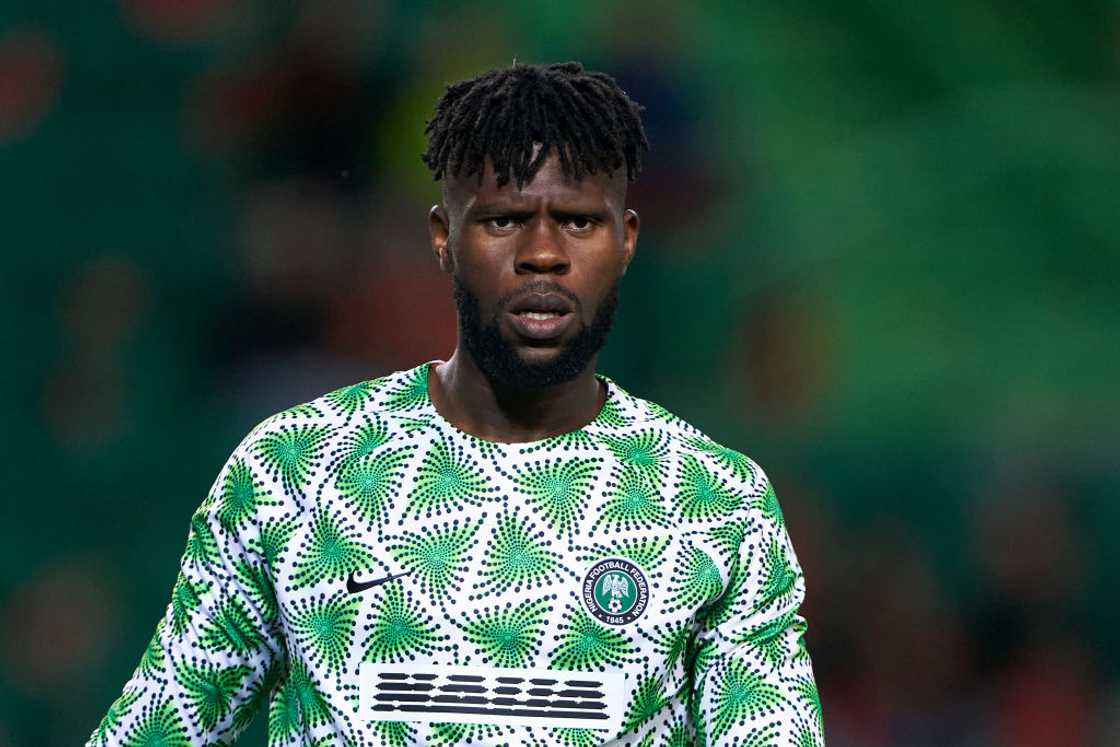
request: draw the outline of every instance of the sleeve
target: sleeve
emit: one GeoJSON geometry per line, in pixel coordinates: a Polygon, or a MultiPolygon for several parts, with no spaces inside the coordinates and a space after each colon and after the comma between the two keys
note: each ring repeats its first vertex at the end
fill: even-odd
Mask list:
{"type": "Polygon", "coordinates": [[[191,518],[187,542],[169,604],[134,672],[87,742],[89,746],[155,744],[196,745],[232,742],[267,700],[284,658],[274,587],[259,539],[258,509],[272,500],[261,470],[253,465],[252,432],[226,461],[205,500],[191,518]]]}
{"type": "Polygon", "coordinates": [[[807,625],[799,610],[805,594],[804,578],[786,530],[783,515],[766,475],[754,464],[753,494],[731,522],[712,532],[729,544],[727,582],[722,596],[701,616],[700,627],[690,648],[689,663],[692,685],[689,706],[698,744],[710,746],[761,747],[773,745],[796,745],[800,747],[824,747],[822,710],[810,659],[803,638],[807,625]]]}

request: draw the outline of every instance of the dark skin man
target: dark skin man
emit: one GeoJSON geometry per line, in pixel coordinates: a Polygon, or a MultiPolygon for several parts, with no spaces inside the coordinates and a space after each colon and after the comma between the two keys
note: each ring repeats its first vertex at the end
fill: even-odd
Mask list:
{"type": "MultiPolygon", "coordinates": [[[[512,181],[500,186],[489,162],[481,176],[447,178],[441,204],[432,207],[429,214],[430,241],[441,268],[477,297],[482,317],[495,323],[505,344],[529,367],[545,368],[554,363],[576,336],[587,329],[633,258],[639,231],[639,214],[625,207],[627,180],[623,172],[590,174],[578,180],[564,174],[553,152],[532,179],[520,188],[512,181]]],[[[461,340],[449,360],[431,369],[428,394],[442,415],[462,430],[485,439],[504,442],[532,441],[578,429],[596,417],[607,393],[595,376],[597,351],[573,379],[537,389],[519,389],[486,374],[461,340]]]]}
{"type": "Polygon", "coordinates": [[[749,744],[823,746],[823,724],[799,608],[806,589],[776,495],[761,467],[664,407],[631,393],[595,368],[617,305],[620,282],[634,256],[640,220],[624,201],[648,148],[637,105],[611,77],[572,63],[503,67],[448,85],[425,128],[429,146],[421,157],[442,186],[442,200],[429,212],[430,246],[453,287],[459,333],[453,355],[341,387],[262,420],[236,447],[194,516],[170,603],[133,675],[89,740],[91,745],[230,743],[267,702],[269,744],[531,747],[617,745],[740,747],[749,744]]]}

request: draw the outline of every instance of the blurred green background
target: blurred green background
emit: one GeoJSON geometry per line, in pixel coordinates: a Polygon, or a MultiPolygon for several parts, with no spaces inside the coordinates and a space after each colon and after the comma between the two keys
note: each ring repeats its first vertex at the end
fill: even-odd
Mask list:
{"type": "MultiPolygon", "coordinates": [[[[455,338],[450,290],[426,248],[426,210],[439,193],[420,161],[424,122],[446,83],[510,61],[580,61],[613,74],[642,105],[653,152],[630,200],[644,218],[639,248],[600,370],[760,461],[777,485],[809,583],[806,616],[830,745],[1063,745],[1120,743],[1120,602],[1113,593],[1120,521],[1120,282],[1120,4],[1032,1],[703,3],[481,2],[461,5],[363,0],[139,0],[68,2],[0,1],[0,224],[4,401],[0,566],[0,745],[72,745],[86,738],[133,669],[168,599],[192,512],[240,436],[268,414],[331,389],[449,354],[455,338]]],[[[262,717],[241,744],[265,744],[262,717]]]]}

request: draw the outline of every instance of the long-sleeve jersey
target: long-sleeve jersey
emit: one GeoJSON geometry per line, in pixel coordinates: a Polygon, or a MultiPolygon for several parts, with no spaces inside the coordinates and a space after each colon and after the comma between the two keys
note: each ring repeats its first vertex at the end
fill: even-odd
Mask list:
{"type": "Polygon", "coordinates": [[[269,745],[572,745],[823,745],[822,715],[799,610],[805,587],[777,499],[763,471],[745,455],[715,442],[659,405],[632,395],[603,375],[608,397],[594,421],[578,430],[530,443],[497,443],[464,432],[439,415],[428,395],[429,363],[335,391],[264,420],[234,450],[192,520],[170,604],[130,680],[90,738],[89,745],[229,745],[266,703],[269,745]]]}

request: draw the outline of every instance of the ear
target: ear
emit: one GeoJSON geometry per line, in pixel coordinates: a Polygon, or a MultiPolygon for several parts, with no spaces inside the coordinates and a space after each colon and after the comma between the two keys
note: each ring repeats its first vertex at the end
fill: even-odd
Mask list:
{"type": "Polygon", "coordinates": [[[624,214],[623,229],[623,244],[624,256],[622,274],[625,274],[626,270],[633,258],[636,249],[636,245],[640,227],[640,219],[638,213],[632,209],[627,209],[624,214]]]}
{"type": "Polygon", "coordinates": [[[438,204],[432,206],[429,212],[429,230],[431,247],[443,272],[451,274],[454,264],[448,245],[451,231],[449,217],[445,208],[438,204]]]}

